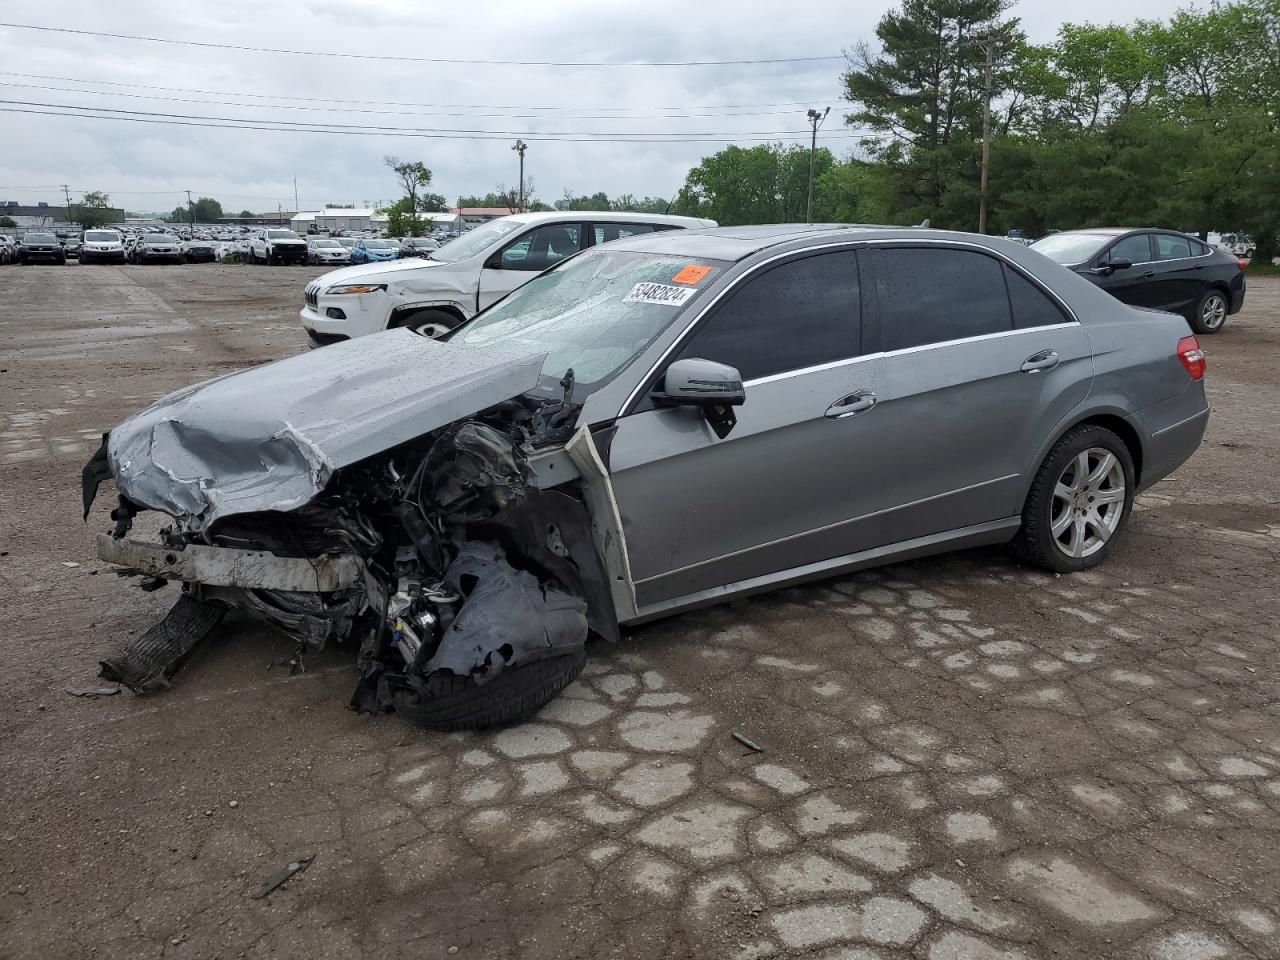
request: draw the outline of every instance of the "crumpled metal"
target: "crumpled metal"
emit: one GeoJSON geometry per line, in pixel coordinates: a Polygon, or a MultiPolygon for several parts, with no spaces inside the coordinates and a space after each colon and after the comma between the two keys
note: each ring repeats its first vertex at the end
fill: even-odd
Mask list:
{"type": "Polygon", "coordinates": [[[183,519],[190,530],[204,530],[220,517],[240,513],[295,510],[322,491],[335,471],[535,388],[545,355],[517,355],[453,346],[400,329],[341,343],[198,384],[170,395],[111,430],[107,455],[117,487],[130,501],[183,519]]]}

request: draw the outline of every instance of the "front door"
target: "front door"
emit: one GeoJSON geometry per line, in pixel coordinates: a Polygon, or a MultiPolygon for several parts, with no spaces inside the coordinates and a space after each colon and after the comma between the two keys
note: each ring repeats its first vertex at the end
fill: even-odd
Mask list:
{"type": "Polygon", "coordinates": [[[482,310],[497,302],[544,270],[582,249],[583,232],[581,224],[558,222],[545,224],[531,229],[510,242],[486,261],[479,278],[477,294],[477,309],[482,310]]]}
{"type": "Polygon", "coordinates": [[[1121,301],[1135,306],[1158,307],[1156,290],[1152,282],[1156,274],[1155,257],[1150,234],[1144,233],[1123,237],[1102,253],[1088,276],[1093,282],[1121,301]],[[1105,271],[1111,261],[1116,259],[1128,260],[1132,264],[1128,268],[1105,271]]]}
{"type": "Polygon", "coordinates": [[[747,402],[736,409],[737,427],[719,440],[699,412],[690,408],[660,409],[644,402],[619,421],[609,451],[609,469],[624,528],[638,605],[643,607],[863,550],[878,542],[878,520],[860,503],[863,495],[887,483],[879,450],[891,440],[873,408],[881,374],[880,358],[861,355],[860,288],[855,254],[846,248],[762,266],[700,320],[669,360],[696,357],[734,366],[743,377],[747,402]]]}

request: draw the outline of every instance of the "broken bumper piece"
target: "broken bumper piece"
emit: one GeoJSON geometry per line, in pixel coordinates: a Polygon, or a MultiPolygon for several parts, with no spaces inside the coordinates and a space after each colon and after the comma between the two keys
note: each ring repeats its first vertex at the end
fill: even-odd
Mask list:
{"type": "Polygon", "coordinates": [[[364,565],[360,558],[352,555],[322,556],[301,558],[281,557],[267,552],[190,544],[180,548],[132,540],[118,540],[106,534],[97,536],[97,555],[102,560],[152,577],[214,586],[296,592],[329,593],[363,585],[364,565]]]}
{"type": "Polygon", "coordinates": [[[139,694],[169,687],[169,679],[222,619],[226,611],[225,606],[204,602],[184,593],[164,619],[128,645],[122,655],[101,661],[100,677],[120,683],[139,694]]]}

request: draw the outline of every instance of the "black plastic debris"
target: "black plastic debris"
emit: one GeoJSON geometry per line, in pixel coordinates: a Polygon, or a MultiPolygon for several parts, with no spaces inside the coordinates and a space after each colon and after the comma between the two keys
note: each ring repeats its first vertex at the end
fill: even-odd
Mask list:
{"type": "Polygon", "coordinates": [[[100,676],[106,680],[121,683],[136,694],[167,688],[171,677],[221,620],[227,610],[224,606],[201,601],[188,594],[183,594],[165,617],[128,645],[121,655],[100,661],[100,676]]]}
{"type": "Polygon", "coordinates": [[[269,895],[293,877],[306,870],[316,857],[312,855],[305,855],[293,861],[262,884],[255,892],[250,895],[252,899],[261,899],[269,895]]]}

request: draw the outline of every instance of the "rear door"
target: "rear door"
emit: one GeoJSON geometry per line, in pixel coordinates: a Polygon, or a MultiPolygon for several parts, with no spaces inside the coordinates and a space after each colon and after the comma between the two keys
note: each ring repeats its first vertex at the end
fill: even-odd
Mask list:
{"type": "Polygon", "coordinates": [[[797,256],[763,266],[745,278],[701,318],[666,362],[693,356],[734,366],[743,378],[747,402],[736,410],[737,424],[725,439],[718,439],[701,415],[691,408],[657,409],[645,401],[620,419],[608,453],[611,480],[622,518],[638,602],[642,607],[865,549],[877,542],[878,522],[860,502],[864,493],[875,495],[887,481],[879,451],[890,441],[873,409],[880,359],[861,355],[860,282],[852,248],[797,256]]]}
{"type": "Polygon", "coordinates": [[[477,309],[482,310],[495,303],[542,271],[582,249],[586,232],[584,224],[575,222],[555,222],[539,225],[515,238],[486,260],[482,268],[477,291],[477,309]]]}
{"type": "Polygon", "coordinates": [[[597,245],[632,236],[654,232],[657,228],[652,224],[637,223],[601,222],[597,221],[587,224],[587,237],[588,245],[597,245]]]}
{"type": "Polygon", "coordinates": [[[1154,237],[1157,258],[1154,264],[1155,276],[1152,283],[1154,294],[1152,305],[1173,312],[1182,313],[1195,306],[1206,285],[1205,268],[1210,258],[1201,254],[1209,252],[1199,242],[1182,235],[1156,233],[1154,237]]]}
{"type": "Polygon", "coordinates": [[[1092,357],[1086,334],[1055,298],[1010,263],[981,248],[949,245],[874,246],[866,255],[874,277],[876,312],[871,334],[885,358],[875,417],[891,441],[875,454],[892,466],[893,481],[883,517],[885,543],[894,543],[1016,516],[1020,512],[1023,478],[1043,440],[1086,395],[1092,378],[1092,357]]]}

